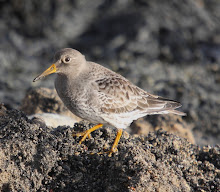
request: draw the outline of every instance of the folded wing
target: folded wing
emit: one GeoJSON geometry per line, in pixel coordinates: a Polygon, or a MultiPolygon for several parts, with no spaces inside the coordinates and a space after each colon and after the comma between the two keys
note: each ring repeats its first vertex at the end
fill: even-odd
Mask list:
{"type": "Polygon", "coordinates": [[[145,114],[153,114],[168,113],[172,113],[180,115],[184,115],[184,113],[174,110],[182,105],[180,103],[164,98],[154,95],[148,93],[136,86],[120,76],[112,77],[106,77],[95,81],[96,87],[96,94],[101,106],[101,111],[108,114],[113,113],[126,113],[134,111],[145,114]]]}

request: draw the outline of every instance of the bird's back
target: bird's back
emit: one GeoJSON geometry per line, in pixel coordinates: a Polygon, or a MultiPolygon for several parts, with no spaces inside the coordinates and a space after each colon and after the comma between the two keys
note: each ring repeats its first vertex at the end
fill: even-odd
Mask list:
{"type": "Polygon", "coordinates": [[[92,95],[90,103],[94,109],[98,109],[97,112],[107,123],[109,123],[118,128],[125,128],[130,125],[132,121],[144,116],[154,114],[163,114],[172,113],[180,115],[184,115],[184,113],[174,110],[182,105],[175,101],[164,98],[154,95],[148,93],[135,85],[122,76],[102,66],[95,63],[89,62],[91,68],[89,76],[90,80],[89,86],[91,89],[91,93],[92,95]]]}

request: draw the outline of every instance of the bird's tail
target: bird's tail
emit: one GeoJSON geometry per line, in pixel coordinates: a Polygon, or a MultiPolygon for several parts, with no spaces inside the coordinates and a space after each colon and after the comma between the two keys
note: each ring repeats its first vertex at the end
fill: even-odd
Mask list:
{"type": "Polygon", "coordinates": [[[173,110],[167,110],[168,112],[174,114],[182,116],[186,116],[186,113],[172,109],[173,110]]]}

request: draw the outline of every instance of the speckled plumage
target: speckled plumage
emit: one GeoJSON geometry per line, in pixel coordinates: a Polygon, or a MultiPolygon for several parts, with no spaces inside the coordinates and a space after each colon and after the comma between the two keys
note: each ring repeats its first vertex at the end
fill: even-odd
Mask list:
{"type": "Polygon", "coordinates": [[[82,54],[76,50],[67,48],[56,53],[55,57],[56,61],[57,69],[56,73],[58,73],[57,77],[55,81],[55,86],[58,94],[64,103],[68,108],[71,111],[76,115],[93,123],[111,124],[117,128],[122,128],[124,129],[130,125],[132,121],[144,116],[152,114],[159,114],[172,113],[180,115],[184,115],[184,113],[174,110],[182,105],[174,101],[150,94],[133,84],[125,78],[118,74],[100,65],[93,62],[88,62],[82,54]],[[67,57],[71,58],[70,62],[65,63],[64,60],[67,57]]]}
{"type": "Polygon", "coordinates": [[[75,136],[82,136],[81,143],[88,137],[90,137],[90,133],[101,127],[104,124],[109,124],[119,129],[118,130],[116,138],[109,153],[109,156],[117,150],[117,146],[123,131],[121,130],[126,128],[135,120],[141,117],[152,114],[161,114],[172,113],[180,115],[184,115],[184,113],[174,110],[181,106],[180,103],[154,95],[150,94],[133,84],[125,78],[118,74],[96,63],[87,61],[83,55],[78,51],[70,48],[66,48],[56,53],[55,58],[56,62],[52,65],[40,75],[33,80],[36,81],[52,73],[58,73],[57,77],[55,81],[55,86],[58,94],[69,110],[76,115],[97,125],[88,130],[81,133],[72,134],[75,136]]]}

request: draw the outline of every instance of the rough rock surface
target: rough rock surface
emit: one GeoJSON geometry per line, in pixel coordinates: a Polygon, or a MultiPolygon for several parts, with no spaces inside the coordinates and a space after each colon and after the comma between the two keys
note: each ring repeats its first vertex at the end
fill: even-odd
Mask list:
{"type": "MultiPolygon", "coordinates": [[[[169,1],[159,0],[115,0],[76,0],[72,1],[68,0],[0,0],[0,102],[4,102],[6,107],[0,105],[0,183],[1,191],[117,191],[220,191],[219,155],[220,131],[220,37],[220,0],[173,0],[169,1]],[[24,114],[19,111],[6,109],[19,108],[27,88],[40,85],[32,83],[33,78],[51,64],[54,52],[63,47],[70,47],[75,48],[85,54],[87,59],[104,65],[121,74],[145,90],[168,98],[180,101],[183,105],[182,110],[188,114],[184,119],[193,128],[196,144],[205,145],[209,144],[216,147],[205,147],[201,149],[196,145],[189,144],[186,140],[159,130],[146,136],[131,136],[124,133],[118,147],[119,151],[110,158],[105,154],[98,155],[97,152],[107,151],[113,143],[116,131],[105,128],[96,131],[92,134],[93,138],[85,141],[82,145],[78,145],[79,138],[72,138],[72,128],[63,126],[53,129],[46,126],[44,122],[35,120],[28,120],[24,114]]],[[[144,119],[154,128],[164,127],[168,131],[176,120],[172,117],[152,116],[144,119]]],[[[53,88],[53,77],[49,76],[46,80],[41,81],[40,86],[53,88]]],[[[83,123],[74,126],[74,131],[79,131],[91,125],[83,123]]],[[[55,102],[56,108],[50,109],[59,112],[61,105],[55,102]]],[[[179,129],[185,131],[184,123],[180,121],[179,129]]],[[[42,111],[47,103],[42,104],[42,111]]]]}
{"type": "Polygon", "coordinates": [[[124,132],[118,147],[118,152],[109,157],[106,153],[98,154],[97,152],[107,151],[112,144],[116,134],[115,130],[108,128],[103,128],[92,133],[92,139],[88,139],[81,145],[78,144],[80,138],[72,138],[72,131],[83,131],[90,124],[76,124],[74,128],[66,127],[59,127],[56,129],[43,128],[39,125],[29,120],[22,112],[15,110],[6,110],[2,107],[0,118],[0,185],[1,191],[70,191],[174,191],[209,191],[216,192],[220,190],[220,176],[219,172],[220,164],[220,150],[219,146],[200,149],[194,145],[179,137],[159,130],[155,133],[151,133],[146,137],[134,137],[124,132]]]}
{"type": "Polygon", "coordinates": [[[22,105],[21,105],[20,109],[25,112],[25,114],[29,115],[45,113],[52,113],[59,114],[71,117],[79,121],[82,119],[76,116],[71,112],[67,109],[57,94],[55,90],[56,89],[40,88],[36,88],[34,89],[29,89],[26,93],[26,95],[22,101],[22,105]]]}

